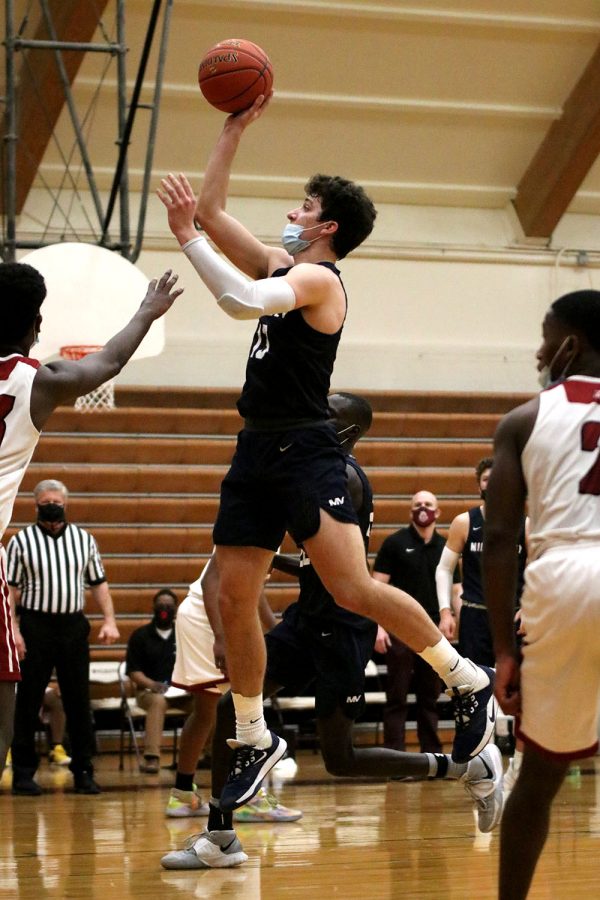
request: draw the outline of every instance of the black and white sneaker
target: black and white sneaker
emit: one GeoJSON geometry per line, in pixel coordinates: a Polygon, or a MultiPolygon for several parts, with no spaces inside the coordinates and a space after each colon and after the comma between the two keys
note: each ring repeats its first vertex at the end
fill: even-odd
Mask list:
{"type": "Polygon", "coordinates": [[[220,796],[220,808],[224,811],[231,811],[247,803],[257,794],[266,775],[283,756],[287,748],[286,741],[269,731],[272,741],[271,747],[261,748],[235,740],[227,740],[228,744],[235,752],[229,776],[220,796]]]}
{"type": "Polygon", "coordinates": [[[226,868],[238,866],[247,861],[248,857],[236,835],[234,830],[225,830],[221,831],[207,831],[191,836],[186,843],[184,849],[170,852],[161,858],[161,865],[166,869],[174,869],[178,870],[191,869],[226,868]]]}
{"type": "Polygon", "coordinates": [[[477,666],[487,677],[488,683],[479,690],[474,690],[470,687],[453,687],[446,692],[452,697],[455,725],[455,736],[452,751],[452,761],[459,763],[468,763],[470,759],[478,755],[489,742],[493,734],[496,720],[497,702],[494,697],[495,671],[487,666],[477,666]]]}

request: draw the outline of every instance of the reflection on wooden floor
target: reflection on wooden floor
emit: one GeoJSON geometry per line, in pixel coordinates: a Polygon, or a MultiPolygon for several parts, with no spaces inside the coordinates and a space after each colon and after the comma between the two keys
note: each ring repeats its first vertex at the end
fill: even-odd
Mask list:
{"type": "MultiPolygon", "coordinates": [[[[42,765],[39,782],[51,791],[40,798],[12,797],[6,772],[0,796],[0,896],[29,900],[48,898],[90,898],[94,900],[128,900],[132,898],[239,898],[243,900],[278,900],[288,898],[339,898],[343,900],[390,900],[394,898],[443,900],[484,900],[495,897],[498,837],[476,834],[473,814],[461,786],[454,782],[356,783],[328,779],[316,755],[301,753],[297,780],[275,786],[282,803],[304,809],[304,818],[296,824],[238,825],[238,834],[251,860],[239,869],[167,873],[158,863],[162,853],[181,846],[186,837],[201,829],[205,820],[166,820],[164,810],[172,774],[164,769],[158,777],[140,775],[132,769],[119,774],[114,757],[103,756],[98,760],[97,778],[105,790],[98,798],[70,794],[71,774],[42,765]]],[[[595,759],[582,764],[580,776],[570,775],[557,800],[548,844],[530,895],[533,900],[569,900],[600,897],[600,783],[595,759]]]]}

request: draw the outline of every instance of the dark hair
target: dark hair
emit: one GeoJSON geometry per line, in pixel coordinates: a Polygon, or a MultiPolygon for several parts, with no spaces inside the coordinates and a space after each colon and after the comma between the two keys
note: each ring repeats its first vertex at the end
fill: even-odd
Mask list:
{"type": "Polygon", "coordinates": [[[553,302],[550,308],[551,314],[562,323],[577,330],[583,334],[592,348],[600,353],[600,291],[590,289],[572,292],[562,296],[553,302]]]}
{"type": "Polygon", "coordinates": [[[492,468],[493,464],[493,457],[485,457],[480,460],[477,464],[475,471],[477,482],[479,482],[484,471],[492,468]]]}
{"type": "Polygon", "coordinates": [[[361,187],[353,182],[340,177],[315,174],[304,187],[309,197],[318,197],[321,203],[322,211],[319,221],[333,220],[339,225],[332,237],[332,246],[338,259],[341,259],[362,243],[372,231],[377,213],[372,201],[361,187]]]}
{"type": "Polygon", "coordinates": [[[154,596],[152,602],[154,606],[160,597],[166,595],[170,597],[175,603],[177,606],[178,599],[175,593],[171,589],[166,588],[158,590],[154,596]]]}
{"type": "Polygon", "coordinates": [[[343,417],[343,420],[349,424],[355,424],[359,426],[362,435],[366,433],[371,426],[373,414],[371,405],[365,398],[348,392],[336,392],[329,396],[329,402],[334,397],[340,397],[344,402],[340,411],[334,410],[334,418],[339,419],[343,417]]]}
{"type": "Polygon", "coordinates": [[[34,267],[23,263],[10,262],[0,264],[0,298],[2,322],[2,345],[6,345],[23,339],[34,323],[46,294],[46,287],[43,276],[34,267]]]}

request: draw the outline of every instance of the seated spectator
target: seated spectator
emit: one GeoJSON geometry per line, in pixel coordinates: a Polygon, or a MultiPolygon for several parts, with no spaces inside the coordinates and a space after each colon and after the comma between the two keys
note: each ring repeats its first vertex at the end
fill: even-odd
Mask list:
{"type": "Polygon", "coordinates": [[[175,637],[174,624],[177,600],[176,596],[170,589],[160,589],[153,598],[153,618],[151,622],[135,630],[130,636],[127,648],[126,671],[137,690],[137,704],[147,712],[145,727],[144,746],[144,762],[140,769],[149,774],[157,774],[160,768],[160,754],[165,714],[170,705],[187,710],[190,702],[190,697],[167,698],[165,695],[169,688],[175,660],[175,637]]]}

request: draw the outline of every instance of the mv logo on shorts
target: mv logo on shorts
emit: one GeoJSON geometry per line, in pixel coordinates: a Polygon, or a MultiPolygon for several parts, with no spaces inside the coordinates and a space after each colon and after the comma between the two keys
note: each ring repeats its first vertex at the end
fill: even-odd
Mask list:
{"type": "Polygon", "coordinates": [[[328,501],[329,505],[333,507],[334,506],[340,506],[344,504],[345,497],[336,497],[336,498],[330,499],[328,501]]]}
{"type": "Polygon", "coordinates": [[[362,694],[360,695],[355,695],[347,696],[346,701],[346,703],[351,704],[360,702],[362,698],[362,694]]]}

